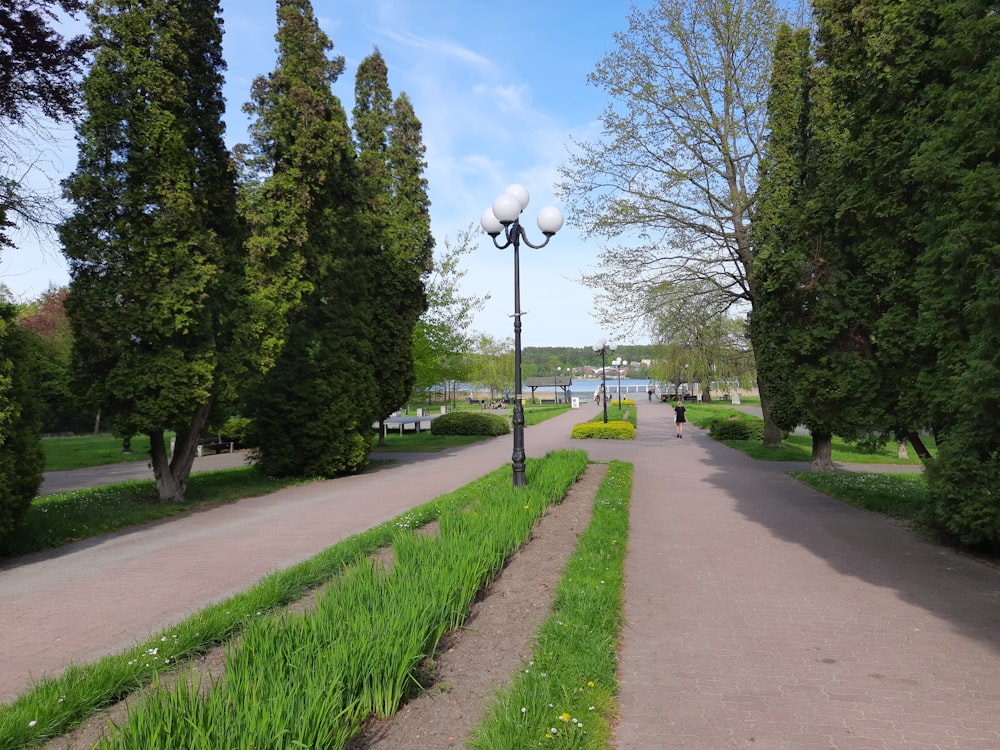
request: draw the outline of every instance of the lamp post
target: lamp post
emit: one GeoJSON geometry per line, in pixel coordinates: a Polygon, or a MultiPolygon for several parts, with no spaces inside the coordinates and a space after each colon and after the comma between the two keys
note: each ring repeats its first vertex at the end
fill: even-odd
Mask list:
{"type": "Polygon", "coordinates": [[[602,362],[602,390],[603,412],[603,420],[605,424],[608,422],[606,381],[606,354],[609,352],[613,353],[616,349],[616,345],[608,342],[605,338],[601,338],[593,347],[594,352],[600,354],[602,362]]]}
{"type": "Polygon", "coordinates": [[[561,366],[556,368],[556,372],[554,375],[554,404],[558,404],[558,377],[562,370],[561,366]]]}
{"type": "Polygon", "coordinates": [[[620,410],[621,408],[621,367],[628,365],[628,361],[617,357],[611,364],[616,367],[618,382],[618,404],[620,410]]]}
{"type": "Polygon", "coordinates": [[[546,239],[540,244],[534,244],[529,240],[520,222],[520,215],[529,203],[529,194],[523,186],[515,184],[508,187],[481,215],[481,225],[498,249],[513,247],[514,263],[514,367],[513,450],[512,458],[513,486],[525,486],[524,418],[521,369],[521,319],[519,273],[519,248],[522,241],[529,247],[536,249],[544,247],[563,224],[563,216],[557,208],[551,206],[541,209],[536,222],[546,239]],[[497,238],[502,234],[505,239],[501,244],[497,238]]]}

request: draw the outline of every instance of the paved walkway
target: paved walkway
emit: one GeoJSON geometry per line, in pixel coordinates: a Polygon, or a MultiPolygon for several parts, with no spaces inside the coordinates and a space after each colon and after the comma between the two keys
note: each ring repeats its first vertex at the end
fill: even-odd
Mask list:
{"type": "MultiPolygon", "coordinates": [[[[907,750],[1000,748],[1000,572],[919,539],[890,521],[850,507],[807,488],[777,470],[725,448],[690,426],[683,440],[675,439],[668,405],[642,405],[636,442],[568,440],[569,426],[597,412],[593,405],[526,430],[527,452],[533,457],[559,447],[585,447],[595,460],[624,459],[635,465],[629,550],[626,560],[625,625],[620,657],[621,717],[614,739],[617,750],[756,748],[762,750],[907,750]]],[[[69,660],[86,661],[124,648],[209,603],[246,588],[266,573],[295,563],[342,538],[389,518],[510,461],[509,438],[385,466],[367,474],[291,489],[27,558],[0,570],[0,700],[8,700],[35,678],[60,671],[69,660]]]]}

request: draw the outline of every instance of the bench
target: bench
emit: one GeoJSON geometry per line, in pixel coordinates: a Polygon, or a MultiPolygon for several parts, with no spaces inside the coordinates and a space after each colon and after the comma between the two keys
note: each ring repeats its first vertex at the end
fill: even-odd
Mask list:
{"type": "Polygon", "coordinates": [[[201,458],[206,450],[212,450],[217,456],[224,450],[230,453],[234,452],[236,446],[236,442],[225,437],[220,434],[216,434],[200,438],[198,442],[196,455],[201,458]]]}

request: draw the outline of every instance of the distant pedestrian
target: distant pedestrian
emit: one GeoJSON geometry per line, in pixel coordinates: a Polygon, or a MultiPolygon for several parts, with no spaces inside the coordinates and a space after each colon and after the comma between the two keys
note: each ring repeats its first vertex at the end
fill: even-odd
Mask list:
{"type": "Polygon", "coordinates": [[[683,426],[686,421],[685,415],[686,409],[682,402],[679,399],[674,409],[675,416],[676,438],[683,438],[683,426]]]}
{"type": "Polygon", "coordinates": [[[648,397],[648,401],[652,402],[652,397],[654,392],[654,388],[653,387],[649,387],[647,391],[648,397]]]}

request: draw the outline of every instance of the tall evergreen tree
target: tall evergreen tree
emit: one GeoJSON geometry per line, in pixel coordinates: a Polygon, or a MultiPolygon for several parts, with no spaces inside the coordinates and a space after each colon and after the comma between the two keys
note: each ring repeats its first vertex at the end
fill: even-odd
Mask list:
{"type": "Polygon", "coordinates": [[[377,49],[358,66],[353,124],[358,150],[358,160],[363,178],[365,204],[359,219],[371,244],[373,337],[379,390],[379,419],[387,417],[408,398],[416,382],[413,354],[415,326],[427,307],[424,279],[430,273],[434,243],[430,230],[429,205],[423,173],[425,166],[420,124],[405,93],[393,101],[385,61],[377,49]]]}
{"type": "Polygon", "coordinates": [[[27,371],[31,362],[29,337],[33,334],[16,326],[16,307],[9,303],[0,301],[0,550],[5,537],[9,536],[30,505],[42,482],[44,455],[39,437],[40,427],[37,421],[37,406],[31,394],[32,373],[27,371]]]}
{"type": "Polygon", "coordinates": [[[309,0],[279,0],[277,7],[278,62],[273,72],[254,81],[251,103],[244,108],[255,118],[251,127],[252,143],[241,150],[247,176],[245,210],[252,232],[248,246],[249,296],[254,307],[252,339],[263,344],[259,366],[263,378],[247,395],[260,468],[272,474],[331,476],[360,469],[367,464],[371,426],[378,416],[370,310],[371,262],[356,219],[361,195],[359,173],[345,111],[330,89],[343,70],[343,59],[327,57],[333,45],[319,27],[309,0]]]}
{"type": "Polygon", "coordinates": [[[839,193],[838,220],[831,229],[870,282],[872,291],[864,317],[870,322],[881,382],[892,392],[889,426],[930,426],[938,443],[939,455],[927,468],[933,498],[932,522],[966,545],[1000,545],[1000,433],[997,428],[1000,388],[996,385],[998,289],[1000,274],[995,205],[1000,172],[996,113],[1000,24],[995,3],[967,0],[943,3],[926,0],[857,3],[844,0],[816,0],[823,82],[847,136],[827,177],[839,193]]]}
{"type": "Polygon", "coordinates": [[[241,233],[236,211],[235,177],[223,139],[221,20],[217,0],[148,0],[144,2],[97,1],[88,9],[96,60],[83,85],[86,113],[78,130],[79,162],[63,189],[74,210],[59,229],[72,280],[66,306],[74,334],[75,368],[88,385],[89,398],[114,418],[116,428],[124,434],[148,433],[159,499],[169,502],[183,499],[200,432],[227,386],[222,367],[231,338],[226,324],[237,303],[231,278],[239,276],[241,233]],[[164,435],[169,429],[177,432],[175,451],[170,456],[164,435]]]}
{"type": "Polygon", "coordinates": [[[770,133],[762,163],[753,231],[756,257],[754,272],[757,294],[751,318],[751,331],[761,379],[767,381],[772,393],[772,415],[784,430],[805,423],[812,435],[813,471],[832,471],[832,435],[858,438],[879,424],[875,414],[881,402],[870,331],[863,314],[871,294],[868,279],[839,244],[836,233],[828,230],[836,199],[825,180],[829,167],[829,158],[839,144],[839,132],[815,86],[810,33],[783,26],[778,32],[768,108],[770,133]]]}

